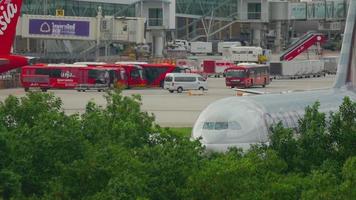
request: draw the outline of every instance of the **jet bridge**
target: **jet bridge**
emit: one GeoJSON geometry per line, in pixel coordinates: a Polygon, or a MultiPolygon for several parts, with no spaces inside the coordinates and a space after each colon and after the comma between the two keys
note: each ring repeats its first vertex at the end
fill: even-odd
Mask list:
{"type": "Polygon", "coordinates": [[[58,40],[82,40],[91,41],[106,40],[122,42],[144,43],[144,27],[145,19],[137,17],[117,17],[109,16],[103,17],[99,15],[96,17],[79,17],[65,16],[61,17],[57,16],[41,15],[23,15],[21,18],[21,22],[18,28],[17,34],[25,38],[53,39],[58,40]]]}
{"type": "Polygon", "coordinates": [[[121,17],[107,16],[103,17],[99,13],[97,17],[52,16],[46,15],[23,15],[17,28],[17,35],[21,37],[25,42],[19,42],[15,48],[21,50],[18,52],[25,52],[34,56],[52,60],[71,59],[81,59],[94,58],[101,54],[107,56],[111,52],[115,53],[111,47],[117,44],[127,44],[132,43],[137,44],[141,44],[145,43],[145,18],[135,17],[121,17]]]}

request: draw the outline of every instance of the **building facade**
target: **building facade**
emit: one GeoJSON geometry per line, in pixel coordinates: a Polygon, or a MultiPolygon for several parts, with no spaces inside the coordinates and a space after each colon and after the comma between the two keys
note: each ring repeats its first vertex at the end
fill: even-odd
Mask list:
{"type": "Polygon", "coordinates": [[[294,37],[298,37],[305,31],[303,27],[329,34],[337,34],[342,32],[346,15],[349,0],[302,1],[294,0],[287,1],[271,0],[157,0],[24,0],[23,11],[24,14],[38,15],[56,15],[86,17],[96,17],[100,6],[103,17],[104,16],[146,17],[146,21],[145,30],[146,42],[152,45],[153,52],[161,52],[162,47],[166,42],[175,38],[191,41],[245,41],[249,44],[271,49],[277,52],[287,46],[294,37]]]}

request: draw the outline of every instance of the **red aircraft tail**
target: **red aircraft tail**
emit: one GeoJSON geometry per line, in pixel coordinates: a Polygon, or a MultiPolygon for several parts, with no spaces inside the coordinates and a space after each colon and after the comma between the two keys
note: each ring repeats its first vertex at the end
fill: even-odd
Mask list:
{"type": "Polygon", "coordinates": [[[11,49],[14,39],[16,32],[16,28],[18,20],[19,17],[21,12],[22,0],[0,0],[0,47],[1,45],[0,51],[0,55],[6,55],[10,54],[11,49]]]}

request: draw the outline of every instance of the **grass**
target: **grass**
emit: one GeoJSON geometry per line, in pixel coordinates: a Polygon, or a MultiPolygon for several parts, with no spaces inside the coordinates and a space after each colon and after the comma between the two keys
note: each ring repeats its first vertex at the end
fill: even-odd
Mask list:
{"type": "Polygon", "coordinates": [[[186,127],[182,128],[169,128],[172,132],[173,130],[173,132],[186,137],[190,137],[192,132],[192,128],[190,127],[186,127]]]}

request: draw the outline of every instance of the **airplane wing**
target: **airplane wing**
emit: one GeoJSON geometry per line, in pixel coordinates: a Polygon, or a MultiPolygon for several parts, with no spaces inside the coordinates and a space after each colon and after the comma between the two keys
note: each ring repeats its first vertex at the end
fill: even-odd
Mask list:
{"type": "Polygon", "coordinates": [[[10,63],[9,62],[9,60],[8,59],[0,58],[0,66],[3,65],[10,63]]]}
{"type": "Polygon", "coordinates": [[[328,88],[319,88],[311,90],[291,90],[276,92],[265,92],[259,91],[248,89],[242,89],[236,88],[235,91],[237,92],[237,96],[241,96],[256,95],[273,94],[282,94],[298,92],[314,91],[319,90],[326,90],[331,88],[326,87],[328,88]]]}
{"type": "Polygon", "coordinates": [[[251,94],[256,95],[268,94],[267,92],[263,92],[254,90],[246,89],[241,89],[238,88],[234,90],[237,91],[237,95],[239,96],[243,96],[251,94]]]}

